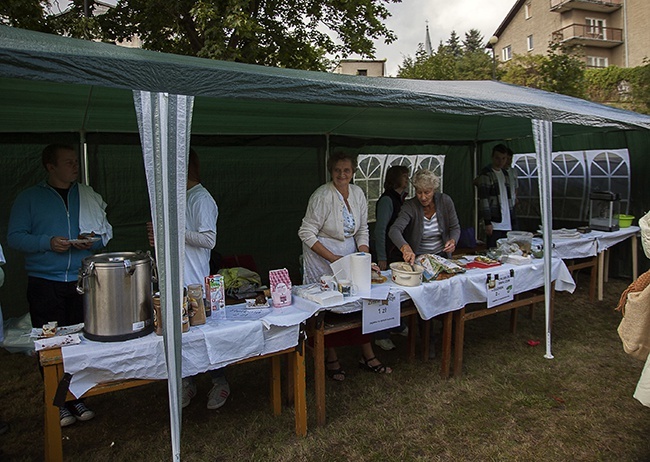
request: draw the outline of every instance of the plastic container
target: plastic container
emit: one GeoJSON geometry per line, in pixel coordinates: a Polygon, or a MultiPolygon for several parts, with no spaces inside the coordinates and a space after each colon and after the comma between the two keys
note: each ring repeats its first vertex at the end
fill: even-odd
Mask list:
{"type": "Polygon", "coordinates": [[[618,219],[620,229],[621,228],[626,228],[630,226],[635,217],[631,215],[621,214],[620,213],[617,217],[618,219]]]}
{"type": "Polygon", "coordinates": [[[531,252],[533,233],[524,231],[508,231],[507,236],[508,242],[517,244],[524,254],[525,255],[530,254],[531,252]]]}

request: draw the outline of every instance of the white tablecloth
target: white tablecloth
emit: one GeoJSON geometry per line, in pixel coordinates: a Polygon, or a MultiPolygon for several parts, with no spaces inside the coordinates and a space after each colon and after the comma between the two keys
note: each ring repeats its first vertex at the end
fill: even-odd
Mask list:
{"type": "MultiPolygon", "coordinates": [[[[520,293],[543,286],[544,282],[544,264],[542,259],[535,259],[530,264],[522,265],[514,265],[506,264],[488,269],[472,269],[444,280],[428,282],[416,287],[407,287],[395,284],[390,278],[390,271],[383,273],[389,276],[389,281],[381,285],[373,285],[372,292],[386,292],[382,286],[388,285],[391,291],[404,300],[411,297],[421,317],[426,320],[444,313],[457,310],[470,303],[487,302],[487,291],[486,280],[488,274],[507,272],[513,269],[515,278],[514,283],[515,293],[520,293]]],[[[564,262],[558,258],[552,258],[552,279],[555,283],[555,291],[567,291],[572,293],[575,288],[575,284],[564,262]]],[[[345,304],[323,308],[311,301],[296,297],[294,303],[306,310],[316,310],[323,309],[337,313],[348,313],[361,310],[363,305],[359,297],[350,297],[345,304]]]]}
{"type": "MultiPolygon", "coordinates": [[[[316,311],[290,306],[270,309],[267,315],[260,319],[242,321],[218,320],[213,316],[207,318],[206,324],[199,326],[192,326],[189,332],[182,334],[182,377],[190,376],[209,370],[220,368],[243,359],[283,350],[297,345],[299,334],[300,324],[316,311]]],[[[96,342],[84,338],[81,344],[63,347],[62,352],[65,371],[73,375],[69,390],[76,396],[80,396],[98,383],[126,379],[167,379],[167,374],[162,337],[152,333],[144,337],[121,342],[96,342]]]]}
{"type": "Polygon", "coordinates": [[[591,231],[590,233],[582,234],[578,237],[566,239],[553,239],[553,257],[565,259],[583,258],[592,257],[640,232],[639,226],[631,226],[614,232],[596,231],[591,231]]]}

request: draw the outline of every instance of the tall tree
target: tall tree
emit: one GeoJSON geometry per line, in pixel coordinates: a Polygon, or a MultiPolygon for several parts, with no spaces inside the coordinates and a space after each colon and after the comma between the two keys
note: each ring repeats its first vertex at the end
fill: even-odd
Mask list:
{"type": "Polygon", "coordinates": [[[483,37],[478,29],[471,29],[465,33],[465,38],[462,44],[463,44],[464,53],[485,52],[485,46],[483,42],[483,37]]]}
{"type": "Polygon", "coordinates": [[[2,0],[0,3],[0,24],[32,30],[44,32],[51,32],[51,28],[47,26],[47,14],[46,10],[47,4],[47,0],[2,0]]]}
{"type": "MultiPolygon", "coordinates": [[[[325,55],[340,59],[354,53],[369,58],[374,58],[376,40],[393,43],[397,36],[384,23],[390,15],[386,5],[402,0],[152,0],[118,0],[116,6],[104,14],[88,17],[84,16],[84,0],[72,0],[70,10],[60,17],[45,16],[45,23],[53,32],[83,38],[110,41],[125,41],[137,35],[146,49],[225,60],[284,67],[319,70],[325,70],[329,63],[325,55]]],[[[36,0],[1,0],[18,5],[25,3],[44,5],[36,0]]],[[[7,11],[7,17],[16,18],[18,10],[7,11]]],[[[86,0],[92,11],[94,0],[86,0]]],[[[35,29],[23,22],[19,26],[35,29]]]]}
{"type": "Polygon", "coordinates": [[[452,30],[450,37],[445,44],[449,53],[456,58],[460,57],[463,53],[463,49],[461,45],[460,39],[456,32],[457,31],[452,30]]]}

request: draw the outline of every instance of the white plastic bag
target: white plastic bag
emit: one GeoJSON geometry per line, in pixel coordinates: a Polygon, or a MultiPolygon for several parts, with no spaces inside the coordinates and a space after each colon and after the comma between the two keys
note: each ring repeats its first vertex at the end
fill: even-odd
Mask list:
{"type": "Polygon", "coordinates": [[[641,237],[642,245],[645,254],[647,258],[650,258],[650,212],[649,212],[639,219],[639,225],[641,229],[641,237]]]}

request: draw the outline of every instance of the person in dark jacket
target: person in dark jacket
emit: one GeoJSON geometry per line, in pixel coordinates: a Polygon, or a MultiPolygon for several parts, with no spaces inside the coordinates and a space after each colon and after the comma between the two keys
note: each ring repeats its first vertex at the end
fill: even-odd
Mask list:
{"type": "MultiPolygon", "coordinates": [[[[408,167],[400,165],[393,165],[386,171],[384,183],[384,191],[377,202],[376,207],[376,220],[374,234],[378,265],[382,271],[386,270],[389,264],[402,260],[402,254],[388,236],[388,231],[396,219],[404,202],[409,179],[409,172],[408,167]]],[[[397,348],[390,338],[391,333],[403,336],[408,336],[408,328],[403,319],[402,324],[396,328],[375,332],[375,344],[387,351],[397,348]]]]}
{"type": "Polygon", "coordinates": [[[513,208],[512,195],[507,167],[508,157],[508,148],[502,144],[498,144],[493,148],[491,165],[484,168],[477,179],[479,203],[479,213],[484,222],[488,248],[495,247],[498,239],[507,237],[507,232],[513,229],[512,224],[513,208]]]}

